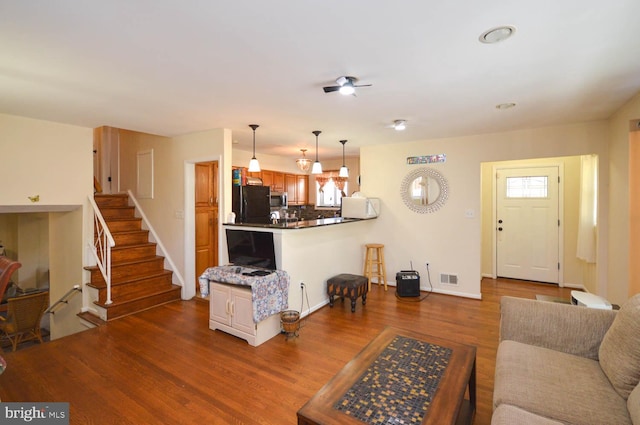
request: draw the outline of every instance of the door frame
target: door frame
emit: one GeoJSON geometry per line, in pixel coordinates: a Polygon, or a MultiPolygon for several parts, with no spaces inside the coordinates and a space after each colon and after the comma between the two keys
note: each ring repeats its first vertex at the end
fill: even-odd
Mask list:
{"type": "Polygon", "coordinates": [[[558,229],[558,261],[560,265],[558,273],[558,287],[564,287],[564,190],[565,179],[564,170],[564,163],[552,161],[548,162],[529,162],[524,159],[520,165],[502,166],[498,163],[492,165],[492,182],[491,186],[492,198],[492,221],[493,225],[492,240],[492,278],[497,279],[497,235],[496,231],[497,215],[497,170],[502,169],[514,169],[533,168],[554,167],[558,167],[558,175],[560,179],[560,183],[558,189],[558,215],[560,222],[558,229]]]}

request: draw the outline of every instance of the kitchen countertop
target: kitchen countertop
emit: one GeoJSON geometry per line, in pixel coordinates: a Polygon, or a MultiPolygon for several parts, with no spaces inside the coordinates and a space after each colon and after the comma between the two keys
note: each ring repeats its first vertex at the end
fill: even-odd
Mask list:
{"type": "Polygon", "coordinates": [[[361,219],[337,217],[331,217],[333,218],[328,218],[313,220],[307,220],[274,224],[270,223],[224,223],[225,226],[233,226],[248,227],[261,228],[284,229],[301,229],[348,223],[353,222],[362,221],[368,219],[361,219]]]}

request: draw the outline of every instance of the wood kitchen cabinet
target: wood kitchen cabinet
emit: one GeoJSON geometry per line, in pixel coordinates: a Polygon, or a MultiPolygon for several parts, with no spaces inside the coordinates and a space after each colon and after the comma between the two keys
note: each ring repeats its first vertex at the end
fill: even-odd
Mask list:
{"type": "Polygon", "coordinates": [[[262,180],[263,186],[268,186],[272,188],[273,184],[274,176],[274,172],[272,171],[266,170],[262,170],[261,176],[262,180]]]}
{"type": "Polygon", "coordinates": [[[292,174],[285,174],[285,189],[287,193],[288,197],[288,205],[298,205],[297,190],[297,182],[296,175],[292,174]]]}
{"type": "Polygon", "coordinates": [[[279,172],[273,172],[273,179],[271,187],[272,192],[273,191],[281,192],[285,191],[285,173],[279,172]]]}
{"type": "Polygon", "coordinates": [[[308,204],[308,176],[304,175],[290,174],[285,174],[285,186],[288,196],[289,205],[304,205],[308,204]]]}
{"type": "Polygon", "coordinates": [[[296,175],[296,181],[297,183],[296,187],[297,199],[298,205],[305,205],[309,204],[309,176],[305,175],[296,175]]]}
{"type": "Polygon", "coordinates": [[[280,333],[280,319],[278,313],[258,323],[253,322],[253,308],[251,287],[219,283],[211,281],[209,298],[210,312],[209,329],[214,330],[218,329],[245,340],[252,346],[257,346],[280,333]]]}

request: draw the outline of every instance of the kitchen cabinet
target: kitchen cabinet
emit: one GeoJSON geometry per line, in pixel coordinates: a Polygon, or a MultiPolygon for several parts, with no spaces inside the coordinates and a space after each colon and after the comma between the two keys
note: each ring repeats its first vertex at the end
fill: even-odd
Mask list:
{"type": "Polygon", "coordinates": [[[273,178],[271,187],[272,191],[282,192],[285,191],[285,173],[279,172],[273,172],[273,178]]]}
{"type": "Polygon", "coordinates": [[[262,170],[261,176],[262,180],[263,186],[267,186],[272,187],[273,185],[274,175],[274,171],[262,170]]]}
{"type": "Polygon", "coordinates": [[[285,183],[286,191],[288,195],[288,205],[298,205],[297,190],[297,180],[296,175],[292,174],[285,174],[285,183]]]}
{"type": "Polygon", "coordinates": [[[308,204],[308,176],[304,175],[290,174],[285,174],[285,184],[286,190],[288,194],[289,200],[289,205],[304,205],[308,204]]]}
{"type": "Polygon", "coordinates": [[[296,189],[297,199],[298,205],[305,205],[309,204],[309,176],[305,175],[296,175],[297,186],[296,189]]]}
{"type": "Polygon", "coordinates": [[[279,315],[274,315],[256,324],[253,320],[253,309],[251,287],[219,283],[211,281],[209,298],[210,312],[209,329],[214,330],[218,329],[247,341],[250,345],[255,346],[259,345],[281,332],[279,315]]]}

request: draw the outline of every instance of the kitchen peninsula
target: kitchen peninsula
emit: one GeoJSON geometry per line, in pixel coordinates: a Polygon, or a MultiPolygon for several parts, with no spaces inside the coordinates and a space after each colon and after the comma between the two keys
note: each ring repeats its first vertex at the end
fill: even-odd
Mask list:
{"type": "Polygon", "coordinates": [[[250,223],[224,224],[224,229],[230,229],[273,233],[274,248],[277,268],[286,271],[290,277],[290,285],[288,297],[289,309],[298,310],[304,316],[329,303],[326,291],[326,280],[340,273],[362,274],[364,261],[364,245],[375,241],[369,240],[374,219],[356,219],[337,217],[323,219],[271,224],[254,224],[250,223]],[[305,285],[304,308],[301,308],[303,301],[303,293],[301,289],[301,282],[305,285]]]}

